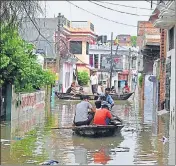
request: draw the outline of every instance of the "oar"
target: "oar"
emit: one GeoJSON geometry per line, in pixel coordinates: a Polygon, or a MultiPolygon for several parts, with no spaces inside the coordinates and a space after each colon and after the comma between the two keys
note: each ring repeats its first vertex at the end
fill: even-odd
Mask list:
{"type": "Polygon", "coordinates": [[[51,127],[51,129],[73,129],[75,127],[73,126],[68,126],[64,127],[51,127]]]}
{"type": "Polygon", "coordinates": [[[123,120],[122,119],[115,115],[111,113],[113,117],[117,118],[115,119],[121,122],[122,124],[123,120]]]}

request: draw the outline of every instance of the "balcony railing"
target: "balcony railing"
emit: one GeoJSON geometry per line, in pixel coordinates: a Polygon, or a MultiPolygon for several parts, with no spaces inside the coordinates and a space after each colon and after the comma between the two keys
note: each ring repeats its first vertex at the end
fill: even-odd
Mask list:
{"type": "Polygon", "coordinates": [[[84,29],[88,29],[92,31],[94,31],[94,26],[91,22],[85,21],[72,21],[71,23],[71,27],[74,28],[84,29]]]}

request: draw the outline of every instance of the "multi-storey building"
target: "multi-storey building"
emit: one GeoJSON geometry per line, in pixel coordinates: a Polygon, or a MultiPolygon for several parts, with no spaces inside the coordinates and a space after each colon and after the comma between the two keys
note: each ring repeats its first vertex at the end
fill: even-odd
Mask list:
{"type": "Polygon", "coordinates": [[[166,109],[171,112],[170,113],[170,124],[169,131],[170,135],[169,140],[169,165],[175,165],[175,116],[175,62],[176,50],[175,52],[176,44],[176,1],[172,0],[173,1],[162,1],[162,3],[158,3],[157,8],[158,8],[160,12],[157,19],[154,22],[154,26],[161,29],[163,32],[163,29],[166,30],[167,37],[165,41],[166,41],[166,71],[166,87],[165,92],[166,96],[166,109]]]}
{"type": "MultiPolygon", "coordinates": [[[[116,90],[117,91],[122,88],[124,87],[125,82],[129,82],[132,88],[131,81],[133,80],[133,76],[136,72],[136,66],[138,53],[137,49],[127,46],[122,47],[122,46],[113,45],[112,48],[112,64],[113,68],[112,75],[112,82],[111,86],[114,86],[116,90]],[[118,46],[118,51],[117,49],[118,46]]],[[[98,78],[99,82],[106,86],[110,86],[111,57],[111,49],[110,45],[109,45],[103,44],[105,45],[90,45],[89,48],[89,64],[92,68],[97,70],[98,78]]]]}
{"type": "Polygon", "coordinates": [[[21,34],[24,39],[31,42],[35,44],[37,51],[41,49],[45,58],[45,68],[50,68],[54,72],[56,72],[59,78],[59,91],[66,92],[67,88],[70,86],[72,81],[76,78],[75,73],[76,67],[78,71],[86,70],[89,74],[90,70],[88,65],[89,63],[89,58],[88,54],[89,48],[89,43],[95,40],[97,36],[94,31],[94,26],[91,22],[87,21],[70,21],[63,16],[60,15],[60,17],[52,18],[36,18],[35,21],[37,25],[38,29],[30,22],[25,23],[22,28],[21,34]],[[60,18],[60,31],[58,28],[58,21],[60,18]],[[42,36],[38,33],[41,32],[42,36]],[[41,37],[44,36],[45,38],[41,37]]]}

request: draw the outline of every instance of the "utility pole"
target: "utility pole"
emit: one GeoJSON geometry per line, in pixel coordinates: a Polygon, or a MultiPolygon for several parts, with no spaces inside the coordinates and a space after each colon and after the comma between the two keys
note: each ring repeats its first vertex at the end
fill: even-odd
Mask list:
{"type": "Polygon", "coordinates": [[[131,48],[129,48],[129,58],[128,56],[129,65],[128,74],[129,72],[128,79],[128,83],[130,86],[131,87],[130,83],[131,75],[130,69],[131,65],[131,48]]]}
{"type": "Polygon", "coordinates": [[[112,58],[113,54],[112,52],[113,38],[113,32],[111,32],[111,59],[110,72],[110,89],[112,85],[112,79],[113,65],[113,56],[112,58]]]}
{"type": "Polygon", "coordinates": [[[58,15],[58,26],[57,24],[58,28],[57,32],[58,30],[57,37],[57,43],[56,41],[57,45],[56,44],[57,48],[57,52],[56,59],[57,70],[59,77],[58,84],[58,88],[59,92],[62,91],[62,78],[61,63],[60,48],[60,36],[61,32],[62,20],[61,21],[62,17],[60,12],[58,15]]]}

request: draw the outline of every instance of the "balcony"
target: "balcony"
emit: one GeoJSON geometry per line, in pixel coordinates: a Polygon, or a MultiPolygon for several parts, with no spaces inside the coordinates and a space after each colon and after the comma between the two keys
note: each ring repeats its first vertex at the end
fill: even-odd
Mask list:
{"type": "Polygon", "coordinates": [[[160,9],[159,19],[158,19],[154,22],[154,26],[158,28],[168,29],[173,26],[175,25],[175,2],[173,1],[167,1],[165,2],[165,6],[164,8],[162,4],[161,6],[163,7],[159,7],[160,9]]]}

